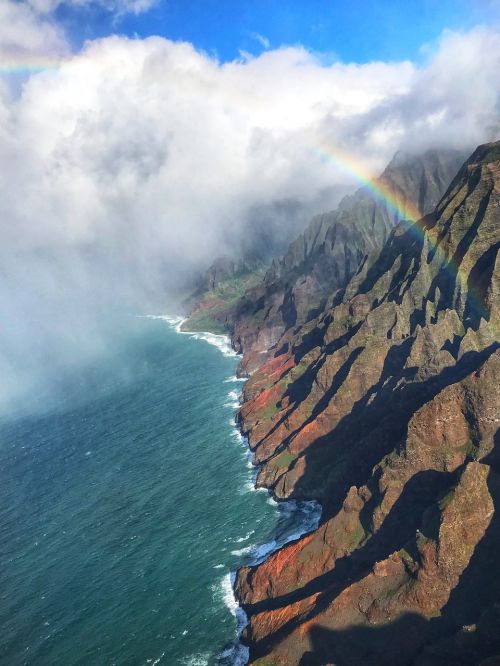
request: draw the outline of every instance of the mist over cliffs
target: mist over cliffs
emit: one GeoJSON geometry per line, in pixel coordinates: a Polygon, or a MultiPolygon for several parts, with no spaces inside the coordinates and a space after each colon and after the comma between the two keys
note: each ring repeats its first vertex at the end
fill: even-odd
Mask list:
{"type": "Polygon", "coordinates": [[[257,484],[270,489],[279,498],[316,498],[325,508],[318,530],[289,545],[258,566],[239,569],[235,593],[251,618],[243,638],[250,647],[252,664],[397,664],[428,665],[493,663],[500,653],[496,554],[500,545],[497,509],[499,483],[498,468],[499,277],[498,271],[500,180],[500,146],[499,142],[481,146],[465,161],[435,209],[415,224],[401,222],[391,231],[382,247],[363,262],[345,287],[339,289],[320,314],[282,337],[245,385],[240,421],[259,469],[257,484]]]}
{"type": "MultiPolygon", "coordinates": [[[[0,86],[1,220],[1,293],[0,366],[4,380],[0,394],[2,412],[41,404],[61,375],[76,376],[81,363],[93,362],[111,351],[123,327],[123,316],[176,310],[172,299],[183,300],[182,288],[220,256],[265,254],[264,271],[272,257],[281,255],[315,215],[334,209],[343,195],[356,189],[359,184],[328,155],[338,149],[377,175],[398,150],[423,153],[427,149],[470,149],[498,133],[498,34],[486,27],[441,35],[423,62],[371,62],[358,65],[337,60],[325,62],[302,47],[282,47],[224,64],[188,44],[157,37],[134,39],[116,35],[89,41],[75,54],[59,32],[46,42],[54,50],[55,65],[39,71],[3,74],[0,86]]],[[[22,12],[20,3],[9,3],[10,12],[22,12]]]]}

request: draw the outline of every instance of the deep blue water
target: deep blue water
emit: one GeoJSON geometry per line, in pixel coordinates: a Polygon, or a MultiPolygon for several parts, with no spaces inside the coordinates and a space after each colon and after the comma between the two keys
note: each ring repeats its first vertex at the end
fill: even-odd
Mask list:
{"type": "Polygon", "coordinates": [[[141,319],[139,332],[116,355],[82,374],[50,413],[0,423],[0,663],[15,666],[20,664],[47,665],[216,665],[222,650],[236,638],[236,624],[229,575],[241,563],[259,555],[253,544],[284,542],[296,528],[298,518],[311,518],[310,507],[276,507],[265,493],[252,491],[247,452],[233,425],[235,397],[241,386],[234,378],[237,359],[203,340],[177,333],[163,320],[141,319]]]}

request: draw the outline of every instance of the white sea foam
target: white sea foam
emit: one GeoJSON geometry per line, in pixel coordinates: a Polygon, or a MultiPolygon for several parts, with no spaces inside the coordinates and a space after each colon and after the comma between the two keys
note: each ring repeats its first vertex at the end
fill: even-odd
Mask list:
{"type": "Polygon", "coordinates": [[[237,639],[223,650],[218,662],[222,666],[243,666],[248,663],[249,653],[248,648],[244,647],[239,641],[239,637],[242,631],[248,623],[248,619],[245,612],[239,606],[234,595],[234,585],[236,574],[232,572],[225,575],[220,584],[220,589],[224,601],[231,613],[236,618],[237,624],[237,639]]]}
{"type": "MultiPolygon", "coordinates": [[[[289,527],[264,544],[250,545],[230,552],[237,557],[245,557],[246,561],[253,565],[259,564],[286,544],[317,528],[321,517],[321,507],[316,501],[290,501],[277,503],[270,494],[267,501],[286,517],[286,523],[294,523],[296,527],[292,531],[289,527]]],[[[180,329],[185,320],[181,317],[175,317],[164,315],[150,315],[151,318],[165,320],[178,332],[206,342],[216,347],[226,356],[234,357],[238,355],[232,348],[229,337],[206,332],[198,333],[185,332],[180,329]]],[[[237,632],[238,638],[248,621],[245,613],[239,606],[234,594],[235,573],[231,572],[225,575],[218,585],[213,586],[213,593],[220,596],[237,621],[238,628],[237,632]]],[[[233,438],[239,443],[244,445],[249,467],[252,471],[251,477],[243,486],[243,492],[269,492],[264,488],[255,488],[258,469],[252,465],[252,453],[249,448],[247,440],[231,420],[233,438]]],[[[237,640],[224,650],[220,659],[221,664],[229,666],[244,666],[248,660],[248,649],[237,640]]],[[[240,407],[238,391],[232,390],[228,394],[227,406],[236,410],[240,407]]],[[[186,662],[186,666],[205,666],[209,660],[203,655],[195,655],[186,662]]],[[[225,382],[243,382],[247,379],[234,376],[226,378],[225,382]]],[[[238,543],[248,540],[254,531],[237,540],[238,543]]],[[[224,565],[216,565],[215,568],[222,568],[224,565]]]]}
{"type": "Polygon", "coordinates": [[[245,481],[243,485],[239,491],[239,494],[244,494],[252,492],[256,491],[255,490],[254,484],[252,480],[248,479],[249,480],[245,481]]]}
{"type": "Polygon", "coordinates": [[[220,584],[220,588],[222,593],[222,597],[225,604],[232,614],[236,617],[239,607],[234,594],[233,586],[235,578],[235,574],[231,572],[225,575],[220,584]]]}
{"type": "Polygon", "coordinates": [[[224,380],[224,383],[230,383],[243,382],[247,381],[247,378],[242,377],[238,377],[235,375],[232,376],[224,380]]]}
{"type": "Polygon", "coordinates": [[[244,537],[240,537],[234,541],[236,541],[236,543],[241,543],[248,540],[255,532],[255,530],[250,530],[244,537]]]}
{"type": "MultiPolygon", "coordinates": [[[[223,666],[244,666],[248,663],[249,657],[249,649],[237,641],[222,652],[219,663],[223,666]]],[[[245,618],[245,624],[247,623],[245,618]]]]}
{"type": "MultiPolygon", "coordinates": [[[[229,407],[234,410],[236,411],[240,407],[239,396],[238,392],[234,390],[231,390],[228,394],[228,400],[224,405],[225,407],[229,407]]],[[[234,425],[234,421],[232,420],[230,421],[231,425],[234,425]]]]}
{"type": "Polygon", "coordinates": [[[205,654],[196,654],[185,658],[182,663],[186,666],[208,666],[209,660],[209,655],[205,654]]]}
{"type": "Polygon", "coordinates": [[[165,654],[165,652],[163,652],[158,658],[154,659],[148,659],[146,660],[146,664],[151,666],[155,666],[160,663],[160,662],[163,658],[165,654]]]}
{"type": "Polygon", "coordinates": [[[241,433],[237,427],[234,427],[234,423],[232,423],[233,427],[232,436],[236,441],[242,444],[244,443],[244,439],[241,433]]]}
{"type": "Polygon", "coordinates": [[[250,545],[241,549],[231,551],[231,554],[237,557],[241,557],[253,551],[254,547],[254,546],[250,545]]]}
{"type": "Polygon", "coordinates": [[[181,332],[181,327],[186,319],[181,316],[157,315],[144,315],[141,317],[156,320],[164,320],[179,332],[181,332]]]}
{"type": "Polygon", "coordinates": [[[240,550],[232,551],[232,554],[238,557],[247,556],[246,558],[252,566],[262,562],[272,553],[278,548],[278,542],[274,540],[264,544],[249,546],[240,550]]]}
{"type": "Polygon", "coordinates": [[[186,335],[198,340],[202,340],[216,347],[225,357],[235,357],[239,355],[232,348],[230,338],[225,335],[221,335],[208,332],[198,332],[182,331],[182,325],[187,319],[181,316],[161,315],[145,315],[145,318],[164,320],[180,334],[186,335]]]}
{"type": "Polygon", "coordinates": [[[302,536],[314,530],[318,527],[321,516],[321,507],[316,501],[296,501],[292,500],[278,503],[273,500],[273,503],[284,518],[286,527],[283,531],[278,530],[276,536],[268,542],[261,544],[250,545],[244,548],[231,551],[231,554],[237,557],[244,557],[246,563],[254,566],[262,562],[275,552],[288,543],[297,540],[302,536]],[[295,529],[290,530],[290,524],[295,525],[295,529]]]}
{"type": "Polygon", "coordinates": [[[239,406],[239,394],[237,391],[233,390],[231,390],[228,394],[228,396],[231,400],[236,401],[236,402],[239,406]]]}
{"type": "Polygon", "coordinates": [[[194,333],[181,331],[180,332],[199,340],[203,340],[219,349],[224,356],[229,357],[235,357],[239,355],[232,349],[231,345],[230,338],[224,335],[220,335],[207,332],[194,333]]]}

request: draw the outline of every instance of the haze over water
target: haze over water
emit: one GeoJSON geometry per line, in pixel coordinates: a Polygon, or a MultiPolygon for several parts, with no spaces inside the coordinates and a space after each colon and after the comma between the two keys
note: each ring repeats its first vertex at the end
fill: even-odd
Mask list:
{"type": "MultiPolygon", "coordinates": [[[[246,449],[232,423],[239,383],[233,378],[238,358],[199,339],[178,334],[162,320],[141,319],[141,333],[120,351],[129,364],[127,373],[117,372],[116,358],[88,372],[58,410],[46,415],[2,423],[0,430],[0,631],[2,638],[0,662],[14,666],[25,664],[47,665],[114,664],[124,665],[169,664],[215,664],[223,649],[236,638],[236,620],[228,573],[250,557],[261,556],[266,549],[255,551],[253,543],[282,543],[296,529],[297,515],[287,505],[277,509],[265,492],[253,492],[246,449]]],[[[305,506],[301,517],[311,517],[310,507],[305,506]]]]}

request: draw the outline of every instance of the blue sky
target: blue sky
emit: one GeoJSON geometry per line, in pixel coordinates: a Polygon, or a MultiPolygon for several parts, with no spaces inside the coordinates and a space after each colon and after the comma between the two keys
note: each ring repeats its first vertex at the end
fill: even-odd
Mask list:
{"type": "Polygon", "coordinates": [[[148,11],[138,15],[128,14],[118,17],[97,5],[88,5],[83,8],[66,4],[60,5],[57,18],[66,28],[76,48],[85,40],[116,33],[142,37],[160,35],[173,40],[184,40],[193,43],[197,48],[217,56],[222,62],[237,59],[241,50],[258,55],[268,44],[271,48],[300,44],[311,50],[345,61],[361,63],[376,60],[392,61],[405,59],[418,60],[422,58],[421,45],[434,41],[444,29],[466,30],[477,24],[491,25],[499,23],[500,3],[493,0],[261,0],[161,0],[148,11]]]}

